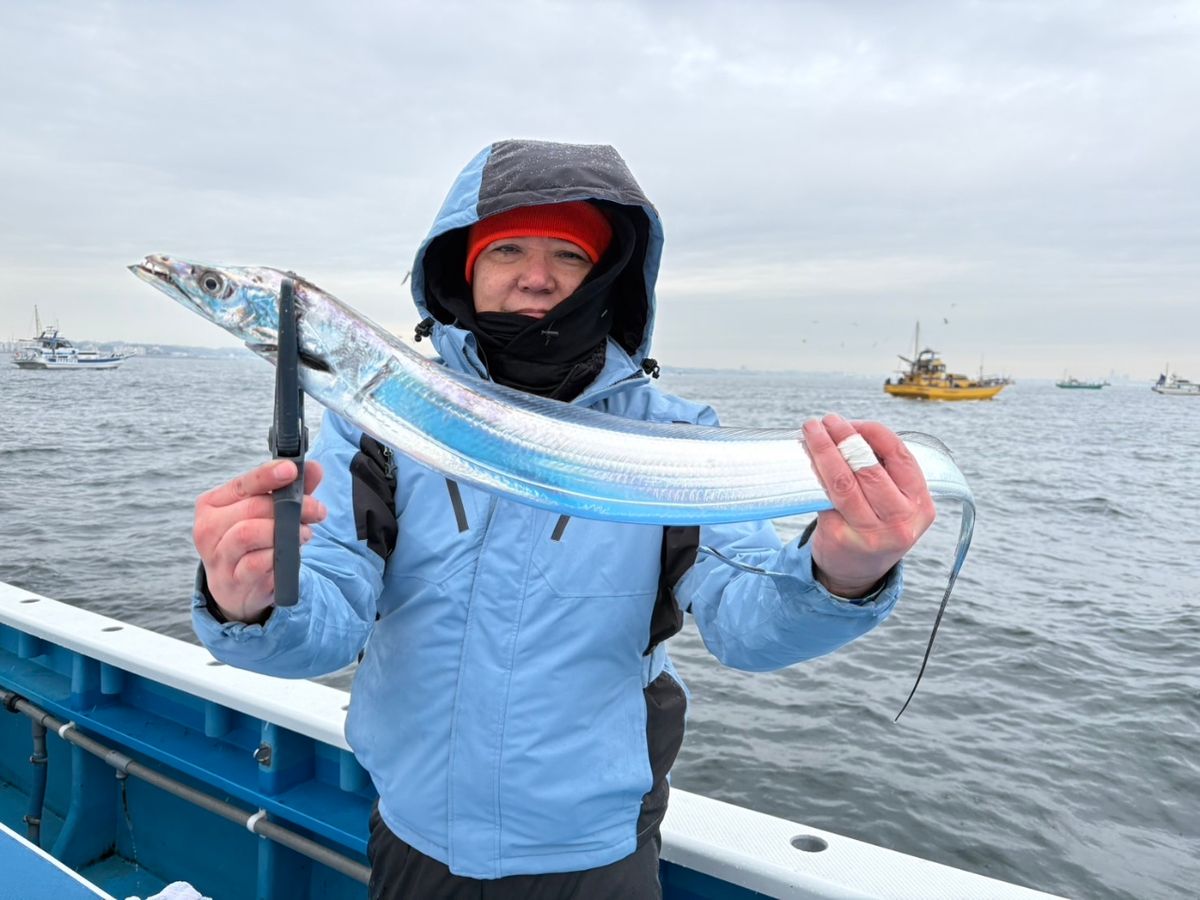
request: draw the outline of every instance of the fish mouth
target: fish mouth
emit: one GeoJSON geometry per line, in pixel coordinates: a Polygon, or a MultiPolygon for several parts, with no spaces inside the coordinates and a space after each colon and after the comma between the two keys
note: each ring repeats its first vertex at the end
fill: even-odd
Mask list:
{"type": "Polygon", "coordinates": [[[176,266],[167,255],[148,255],[142,262],[129,265],[127,268],[140,279],[156,287],[188,308],[199,311],[199,307],[188,295],[177,280],[176,266]]]}
{"type": "Polygon", "coordinates": [[[165,256],[149,255],[142,262],[129,265],[127,268],[141,279],[150,283],[165,283],[175,286],[169,259],[165,256]]]}

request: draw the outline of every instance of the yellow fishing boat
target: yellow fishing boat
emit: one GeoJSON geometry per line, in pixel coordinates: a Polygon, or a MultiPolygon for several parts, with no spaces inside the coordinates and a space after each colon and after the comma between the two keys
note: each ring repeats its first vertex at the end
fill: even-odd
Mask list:
{"type": "MultiPolygon", "coordinates": [[[[973,379],[965,375],[949,373],[936,351],[926,348],[915,351],[915,359],[899,356],[909,366],[895,379],[888,378],[883,388],[888,395],[920,399],[951,401],[974,400],[988,400],[994,397],[1010,382],[1006,379],[990,378],[973,379]]],[[[919,323],[914,348],[919,347],[919,323]]]]}

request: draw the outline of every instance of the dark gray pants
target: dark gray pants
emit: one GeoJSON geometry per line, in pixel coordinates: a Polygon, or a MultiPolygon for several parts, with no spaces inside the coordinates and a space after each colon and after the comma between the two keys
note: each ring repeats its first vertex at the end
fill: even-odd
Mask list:
{"type": "Polygon", "coordinates": [[[631,855],[605,866],[577,872],[510,876],[492,880],[471,879],[453,875],[446,865],[419,852],[393,834],[374,809],[371,816],[368,854],[372,868],[369,890],[370,900],[662,900],[659,878],[659,854],[661,839],[657,830],[631,855]]]}

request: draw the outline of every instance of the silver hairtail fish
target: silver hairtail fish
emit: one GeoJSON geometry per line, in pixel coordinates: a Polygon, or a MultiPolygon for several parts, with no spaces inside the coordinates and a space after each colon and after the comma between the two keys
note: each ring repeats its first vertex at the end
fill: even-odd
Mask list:
{"type": "MultiPolygon", "coordinates": [[[[300,383],[306,393],[368,434],[409,457],[452,478],[561,514],[629,523],[672,525],[698,525],[778,518],[833,508],[804,449],[801,430],[709,427],[636,421],[532,395],[459,373],[410,349],[398,338],[298,275],[271,268],[210,266],[153,254],[129,269],[189,309],[227,330],[264,358],[275,362],[281,280],[293,278],[300,351],[300,383]]],[[[933,498],[962,503],[962,522],[953,565],[917,681],[923,674],[936,632],[970,544],[975,514],[973,494],[945,446],[928,435],[909,433],[902,438],[922,470],[933,498]]]]}

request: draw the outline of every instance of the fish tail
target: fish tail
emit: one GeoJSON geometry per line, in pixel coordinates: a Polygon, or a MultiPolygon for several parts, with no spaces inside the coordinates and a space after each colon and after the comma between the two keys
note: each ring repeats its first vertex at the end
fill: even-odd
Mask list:
{"type": "Polygon", "coordinates": [[[948,582],[939,607],[918,673],[908,696],[893,721],[897,722],[908,707],[914,696],[928,663],[936,636],[950,597],[970,545],[973,533],[976,511],[972,500],[966,497],[963,501],[960,529],[953,566],[949,575],[948,582]]]}

